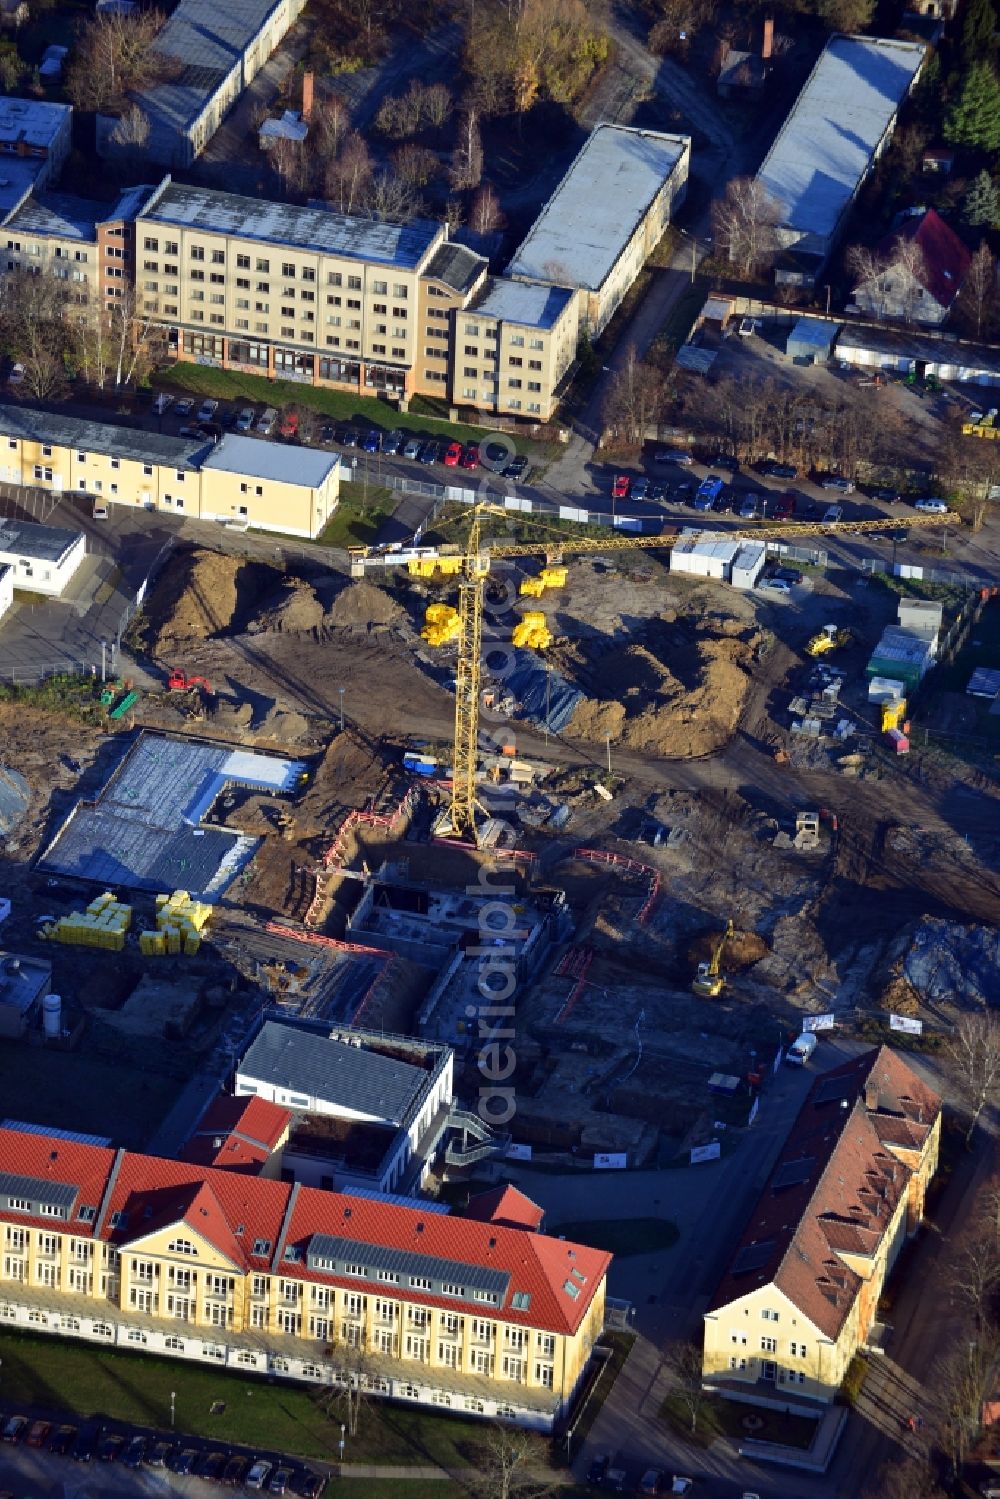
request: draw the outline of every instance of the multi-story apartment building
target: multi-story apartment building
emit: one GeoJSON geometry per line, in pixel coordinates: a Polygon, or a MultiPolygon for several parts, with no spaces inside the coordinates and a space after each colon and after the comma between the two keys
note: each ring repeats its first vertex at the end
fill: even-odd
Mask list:
{"type": "Polygon", "coordinates": [[[0,481],[86,495],[105,504],[121,504],[310,537],[316,537],[336,509],[339,492],[339,459],[336,454],[304,446],[291,447],[230,434],[215,444],[205,439],[184,439],[22,407],[0,406],[0,481]]]}
{"type": "Polygon", "coordinates": [[[506,1417],[548,1430],[578,1389],[603,1323],[608,1254],[497,1221],[464,1219],[384,1199],[353,1196],[7,1128],[0,1130],[0,1323],[325,1385],[355,1380],[374,1393],[463,1412],[506,1417]]]}
{"type": "Polygon", "coordinates": [[[546,420],[557,402],[561,380],[575,360],[579,325],[579,299],[575,290],[544,284],[491,279],[470,307],[452,316],[455,327],[452,384],[452,403],[475,407],[483,412],[546,420]]]}
{"type": "Polygon", "coordinates": [[[62,193],[27,193],[4,221],[7,272],[23,268],[37,274],[50,274],[65,283],[70,306],[109,308],[126,299],[134,281],[134,215],[151,190],[143,187],[126,190],[112,206],[62,193]]]}
{"type": "Polygon", "coordinates": [[[704,1317],[703,1383],[732,1399],[775,1403],[790,1398],[800,1412],[812,1403],[816,1414],[837,1395],[853,1356],[867,1344],[882,1291],[905,1241],[921,1223],[927,1186],[937,1167],[941,1125],[941,1100],[897,1054],[882,1046],[816,1078],[704,1317]]]}

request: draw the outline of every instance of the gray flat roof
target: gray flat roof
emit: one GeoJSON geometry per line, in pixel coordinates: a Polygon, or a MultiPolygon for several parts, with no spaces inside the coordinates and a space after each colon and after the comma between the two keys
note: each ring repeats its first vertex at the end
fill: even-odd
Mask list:
{"type": "Polygon", "coordinates": [[[342,215],[323,209],[307,208],[170,182],[140,217],[145,222],[161,222],[223,235],[232,235],[286,247],[416,269],[441,231],[438,224],[420,220],[401,226],[342,215]]]}
{"type": "Polygon", "coordinates": [[[47,165],[46,159],[37,157],[23,157],[3,155],[0,159],[0,214],[6,214],[16,207],[30,190],[47,165]]]}
{"type": "Polygon", "coordinates": [[[164,127],[184,132],[197,118],[234,68],[238,67],[247,49],[281,0],[182,0],[158,35],[156,50],[180,64],[178,77],[137,92],[134,97],[149,117],[152,133],[159,135],[164,127]]]}
{"type": "Polygon", "coordinates": [[[901,102],[906,96],[925,56],[924,44],[838,34],[829,40],[760,169],[759,178],[782,207],[785,226],[824,237],[833,233],[846,206],[851,200],[901,102]]]}
{"type": "Polygon", "coordinates": [[[65,528],[51,527],[15,518],[0,517],[0,552],[27,557],[43,562],[61,563],[66,554],[83,538],[83,533],[65,528]]]}
{"type": "Polygon", "coordinates": [[[339,455],[311,447],[281,443],[235,434],[225,434],[203,461],[202,467],[318,489],[340,462],[339,455]]]}
{"type": "Polygon", "coordinates": [[[4,227],[11,231],[40,234],[60,239],[96,242],[96,224],[106,216],[107,206],[88,199],[67,194],[42,192],[30,195],[8,219],[4,227]]]}
{"type": "Polygon", "coordinates": [[[602,123],[595,128],[507,267],[507,274],[599,290],[641,219],[691,142],[689,137],[602,123]]]}
{"type": "Polygon", "coordinates": [[[268,1020],[236,1068],[240,1075],[271,1084],[292,1093],[301,1093],[400,1127],[411,1105],[431,1077],[426,1069],[377,1052],[268,1020]]]}
{"type": "Polygon", "coordinates": [[[576,294],[575,290],[543,284],[503,279],[490,279],[470,311],[531,327],[551,330],[569,302],[576,294]]]}
{"type": "Polygon", "coordinates": [[[0,435],[75,448],[80,450],[162,464],[178,469],[198,469],[209,445],[204,441],[195,442],[165,435],[77,418],[61,412],[54,413],[26,407],[0,405],[0,435]]]}
{"type": "Polygon", "coordinates": [[[0,94],[0,143],[23,143],[35,146],[49,147],[71,112],[70,106],[44,101],[15,98],[0,94]]]}

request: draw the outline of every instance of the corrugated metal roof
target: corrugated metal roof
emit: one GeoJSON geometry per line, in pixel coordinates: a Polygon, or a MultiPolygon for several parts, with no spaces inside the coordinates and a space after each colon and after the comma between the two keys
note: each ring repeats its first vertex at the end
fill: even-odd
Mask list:
{"type": "Polygon", "coordinates": [[[268,1021],[238,1065],[238,1077],[267,1083],[291,1093],[304,1095],[400,1126],[411,1103],[431,1077],[425,1069],[375,1051],[268,1021]]]}
{"type": "Polygon", "coordinates": [[[48,412],[32,408],[0,405],[0,435],[111,456],[118,456],[145,462],[160,463],[178,470],[197,469],[210,444],[204,441],[194,442],[161,434],[77,418],[63,412],[48,412]]]}
{"type": "Polygon", "coordinates": [[[67,1216],[76,1199],[78,1188],[72,1184],[30,1176],[23,1176],[10,1173],[0,1173],[0,1199],[6,1207],[11,1200],[24,1200],[34,1205],[43,1205],[61,1210],[59,1216],[67,1216]]]}

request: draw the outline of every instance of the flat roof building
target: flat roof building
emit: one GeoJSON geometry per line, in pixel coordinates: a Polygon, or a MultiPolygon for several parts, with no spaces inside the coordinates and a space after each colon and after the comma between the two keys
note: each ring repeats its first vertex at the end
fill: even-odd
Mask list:
{"type": "Polygon", "coordinates": [[[84,533],[63,528],[51,527],[17,518],[0,517],[0,562],[13,570],[13,586],[38,593],[59,597],[86,555],[86,538],[84,533]]]}
{"type": "Polygon", "coordinates": [[[107,156],[120,151],[168,166],[187,166],[200,154],[230,108],[270,56],[303,8],[303,0],[190,0],[182,0],[159,33],[155,48],[167,62],[167,78],[135,93],[132,99],[149,123],[148,138],[135,149],[117,138],[118,116],[99,114],[97,124],[98,152],[107,156]]]}
{"type": "Polygon", "coordinates": [[[38,100],[0,96],[0,213],[5,213],[17,206],[27,193],[57,177],[68,155],[71,143],[72,111],[70,106],[38,100]]]}
{"type": "Polygon", "coordinates": [[[865,178],[891,138],[899,108],[919,76],[925,54],[924,44],[859,36],[835,35],[828,41],[760,169],[758,179],[782,208],[778,236],[781,247],[816,262],[816,273],[831,251],[845,218],[865,178]]]}
{"type": "Polygon", "coordinates": [[[690,137],[604,123],[595,128],[506,268],[508,276],[578,288],[582,293],[581,325],[595,335],[604,328],[664,231],[672,212],[683,199],[689,172],[690,137]]]}
{"type": "Polygon", "coordinates": [[[455,313],[456,330],[451,397],[456,404],[475,407],[477,411],[527,417],[539,422],[548,420],[576,356],[579,332],[579,296],[575,289],[548,284],[490,277],[466,310],[455,313]]]}

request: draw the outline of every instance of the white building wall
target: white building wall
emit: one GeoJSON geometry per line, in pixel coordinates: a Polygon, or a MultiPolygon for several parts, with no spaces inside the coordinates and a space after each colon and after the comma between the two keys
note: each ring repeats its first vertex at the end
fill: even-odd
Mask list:
{"type": "Polygon", "coordinates": [[[0,581],[0,617],[13,601],[13,587],[52,597],[60,597],[86,555],[86,536],[82,532],[58,564],[0,549],[0,565],[5,569],[0,581]]]}

